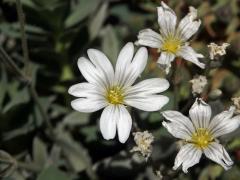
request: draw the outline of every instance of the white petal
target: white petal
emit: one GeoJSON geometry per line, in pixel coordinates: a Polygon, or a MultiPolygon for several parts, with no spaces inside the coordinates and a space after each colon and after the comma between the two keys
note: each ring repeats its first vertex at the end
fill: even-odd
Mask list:
{"type": "Polygon", "coordinates": [[[166,52],[161,52],[161,54],[159,58],[158,59],[157,63],[161,65],[159,66],[166,66],[166,67],[170,64],[172,64],[170,63],[174,60],[175,56],[174,54],[166,52]]]}
{"type": "Polygon", "coordinates": [[[104,88],[107,86],[106,81],[106,80],[103,73],[98,69],[87,59],[83,57],[80,57],[78,60],[78,67],[82,74],[88,82],[93,83],[91,84],[96,84],[96,85],[101,87],[104,88]]]}
{"type": "Polygon", "coordinates": [[[103,111],[100,120],[100,130],[105,140],[113,139],[115,137],[116,133],[117,121],[119,118],[119,112],[115,105],[108,105],[103,111]]]}
{"type": "Polygon", "coordinates": [[[181,125],[180,127],[179,125],[172,123],[170,123],[163,121],[162,124],[168,131],[170,133],[175,137],[180,139],[189,140],[191,139],[191,136],[188,131],[185,127],[181,125]]]}
{"type": "Polygon", "coordinates": [[[219,123],[223,121],[223,122],[227,120],[232,118],[233,114],[234,114],[235,108],[236,107],[232,106],[229,108],[229,110],[224,111],[220,113],[215,116],[214,117],[211,121],[209,127],[210,131],[211,130],[216,127],[219,123]]]}
{"type": "Polygon", "coordinates": [[[198,163],[199,163],[202,153],[202,151],[201,150],[196,148],[193,144],[187,144],[182,147],[181,148],[177,155],[175,159],[175,161],[173,169],[176,170],[182,163],[182,170],[186,173],[188,172],[188,168],[193,166],[198,163]]]}
{"type": "Polygon", "coordinates": [[[145,30],[141,30],[138,35],[138,41],[136,43],[137,45],[141,45],[150,47],[155,48],[160,48],[162,44],[162,37],[157,33],[150,29],[143,29],[145,30]]]}
{"type": "Polygon", "coordinates": [[[113,80],[119,84],[119,85],[123,83],[126,77],[126,74],[125,74],[127,67],[129,67],[131,63],[134,53],[134,48],[133,43],[129,42],[123,47],[118,56],[116,65],[115,74],[115,80],[113,80]]]}
{"type": "Polygon", "coordinates": [[[148,96],[140,95],[130,95],[132,96],[127,96],[125,99],[125,103],[130,106],[137,108],[144,111],[157,111],[161,109],[162,107],[168,103],[169,99],[168,97],[161,95],[146,95],[148,96]]]}
{"type": "Polygon", "coordinates": [[[158,22],[160,27],[161,33],[165,36],[171,35],[175,33],[176,23],[177,18],[176,15],[173,10],[169,7],[162,1],[161,2],[161,6],[157,8],[158,14],[158,22]]]}
{"type": "Polygon", "coordinates": [[[191,62],[195,64],[201,68],[203,69],[205,68],[205,64],[200,62],[198,59],[198,58],[202,58],[205,57],[201,54],[196,53],[190,46],[184,45],[186,46],[182,46],[180,50],[177,53],[178,56],[180,56],[186,60],[191,62]]]}
{"type": "Polygon", "coordinates": [[[101,51],[94,49],[89,49],[87,52],[89,57],[91,61],[96,67],[96,68],[104,74],[106,81],[107,79],[107,84],[111,85],[113,82],[114,75],[114,71],[112,65],[106,56],[101,51]]]}
{"type": "Polygon", "coordinates": [[[239,128],[240,124],[240,115],[236,116],[232,118],[235,109],[236,108],[232,106],[228,111],[225,111],[215,116],[210,123],[209,128],[214,137],[218,137],[228,133],[232,132],[238,128],[239,128]]]}
{"type": "Polygon", "coordinates": [[[218,143],[214,142],[212,142],[208,147],[204,149],[204,153],[206,156],[207,157],[213,161],[219,164],[226,170],[228,170],[233,164],[232,160],[231,159],[223,146],[218,143]]]}
{"type": "Polygon", "coordinates": [[[120,105],[118,106],[119,112],[119,118],[117,120],[117,124],[118,136],[119,140],[121,143],[125,143],[127,140],[130,134],[132,125],[132,119],[129,113],[126,108],[122,105],[120,105]]]}
{"type": "Polygon", "coordinates": [[[95,95],[100,96],[98,95],[103,96],[104,94],[103,90],[99,87],[93,84],[84,82],[85,83],[79,83],[74,85],[69,88],[68,93],[74,96],[79,97],[88,97],[95,96],[97,96],[95,95]]]}
{"type": "Polygon", "coordinates": [[[127,95],[125,96],[137,94],[142,95],[148,95],[158,93],[160,93],[168,89],[169,87],[169,83],[166,79],[158,78],[154,78],[150,79],[144,80],[140,82],[126,90],[125,94],[127,95]]]}
{"type": "Polygon", "coordinates": [[[192,123],[189,118],[180,113],[181,112],[175,111],[166,111],[162,112],[162,114],[165,118],[171,122],[166,124],[169,127],[167,127],[164,125],[169,131],[172,135],[178,138],[184,139],[187,140],[191,139],[191,136],[194,131],[195,133],[195,130],[192,123]],[[181,134],[178,133],[182,132],[181,133],[181,134]]]}
{"type": "Polygon", "coordinates": [[[182,168],[183,172],[187,173],[188,172],[188,168],[192,167],[193,166],[198,163],[199,163],[202,153],[202,151],[200,149],[194,148],[194,150],[189,152],[188,156],[188,160],[185,160],[182,165],[182,168]]]}
{"type": "Polygon", "coordinates": [[[201,21],[200,20],[196,21],[193,21],[188,15],[184,17],[180,22],[178,28],[179,35],[182,40],[187,41],[190,37],[196,33],[199,28],[201,24],[201,21]]]}
{"type": "Polygon", "coordinates": [[[72,108],[80,112],[94,112],[99,110],[103,108],[107,105],[106,100],[101,97],[91,97],[89,98],[79,98],[75,100],[74,99],[71,103],[72,108]]]}
{"type": "Polygon", "coordinates": [[[210,122],[211,114],[211,107],[201,99],[199,99],[197,98],[192,106],[189,111],[189,115],[196,129],[197,128],[208,128],[210,122]]]}
{"type": "Polygon", "coordinates": [[[145,47],[141,47],[136,53],[131,63],[128,67],[126,67],[124,74],[124,80],[121,85],[125,87],[127,87],[131,86],[140,75],[143,71],[144,70],[147,63],[148,53],[146,48],[145,47]]]}

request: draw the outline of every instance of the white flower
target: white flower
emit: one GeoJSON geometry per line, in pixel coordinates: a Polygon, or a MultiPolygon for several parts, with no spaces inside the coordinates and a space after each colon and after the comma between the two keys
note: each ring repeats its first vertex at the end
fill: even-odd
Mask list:
{"type": "Polygon", "coordinates": [[[206,86],[207,84],[207,80],[206,76],[200,75],[198,77],[194,78],[191,80],[190,79],[190,83],[192,83],[192,93],[195,94],[201,94],[206,86]]]}
{"type": "Polygon", "coordinates": [[[152,144],[154,140],[154,136],[150,133],[147,131],[143,131],[145,132],[137,132],[133,133],[134,136],[134,140],[137,146],[133,147],[133,150],[132,148],[131,152],[135,152],[139,151],[146,160],[149,158],[152,152],[152,144]]]}
{"type": "Polygon", "coordinates": [[[216,58],[214,57],[221,56],[222,56],[226,54],[226,48],[231,44],[227,43],[224,43],[221,45],[220,46],[214,43],[210,43],[208,46],[210,55],[210,59],[212,59],[212,60],[216,58]]]}
{"type": "Polygon", "coordinates": [[[206,157],[219,164],[226,170],[230,168],[233,163],[225,149],[220,143],[219,145],[217,138],[221,136],[229,133],[235,130],[239,127],[240,123],[240,116],[232,117],[235,109],[232,105],[228,111],[224,111],[211,119],[211,114],[212,114],[210,106],[201,99],[196,99],[195,103],[194,103],[189,112],[190,119],[187,117],[176,111],[166,111],[162,113],[165,118],[171,122],[163,122],[163,124],[172,135],[178,138],[185,140],[186,144],[181,148],[176,157],[175,162],[173,169],[176,170],[182,164],[182,170],[186,173],[188,172],[188,168],[198,163],[203,153],[206,157]]]}
{"type": "Polygon", "coordinates": [[[200,20],[196,21],[197,14],[197,10],[192,7],[189,8],[190,12],[181,20],[177,27],[177,18],[175,12],[170,8],[163,2],[161,2],[161,6],[157,8],[158,12],[158,21],[160,28],[160,34],[157,33],[150,29],[145,29],[139,32],[138,37],[137,45],[141,45],[150,47],[154,48],[158,48],[158,50],[161,54],[158,61],[161,67],[168,69],[171,67],[171,63],[175,58],[177,56],[181,57],[186,60],[192,62],[202,68],[205,68],[205,64],[201,63],[197,58],[203,58],[203,55],[195,52],[189,45],[187,41],[192,35],[196,33],[199,28],[201,21],[200,20]]]}
{"type": "Polygon", "coordinates": [[[138,50],[134,57],[134,48],[133,43],[127,43],[123,48],[120,53],[117,60],[115,71],[107,57],[100,51],[93,49],[89,49],[87,52],[90,60],[83,57],[80,57],[78,61],[78,66],[82,74],[88,82],[81,83],[71,86],[68,91],[71,95],[78,97],[78,99],[72,101],[71,106],[76,110],[82,112],[94,112],[104,108],[100,120],[100,129],[103,136],[106,140],[113,139],[115,136],[117,130],[119,141],[123,144],[128,138],[131,130],[132,122],[132,118],[124,105],[128,105],[145,111],[158,111],[169,101],[168,97],[157,94],[164,91],[169,88],[169,83],[167,80],[159,78],[154,78],[142,81],[133,86],[133,84],[140,75],[146,66],[148,55],[146,48],[143,47],[138,50]]]}

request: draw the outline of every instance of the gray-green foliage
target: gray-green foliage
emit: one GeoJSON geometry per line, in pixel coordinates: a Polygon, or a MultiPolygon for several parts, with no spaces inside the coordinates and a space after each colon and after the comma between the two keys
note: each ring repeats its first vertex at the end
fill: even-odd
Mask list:
{"type": "MultiPolygon", "coordinates": [[[[30,56],[30,76],[33,85],[39,95],[39,101],[54,127],[54,137],[51,133],[38,106],[29,91],[29,85],[20,81],[13,72],[1,62],[0,67],[0,170],[6,168],[5,159],[11,165],[7,170],[0,174],[5,180],[22,180],[26,179],[49,180],[94,179],[134,179],[138,180],[151,179],[158,179],[150,163],[145,163],[144,159],[137,154],[133,155],[128,151],[134,146],[131,135],[127,145],[121,145],[117,140],[105,141],[99,131],[99,112],[89,114],[72,111],[70,104],[72,98],[67,92],[68,88],[77,82],[85,81],[77,67],[77,59],[81,56],[87,56],[86,49],[95,48],[103,51],[114,65],[121,47],[129,41],[136,41],[138,32],[145,28],[151,28],[158,32],[156,9],[160,1],[150,0],[68,0],[21,0],[26,18],[25,30],[26,30],[30,56]]],[[[203,22],[199,34],[194,40],[192,44],[198,51],[207,54],[206,44],[211,40],[231,43],[227,56],[209,65],[216,68],[210,75],[209,91],[219,88],[223,90],[223,94],[219,99],[209,98],[214,109],[215,114],[230,105],[230,97],[240,95],[240,58],[239,7],[236,0],[218,0],[214,1],[186,0],[182,1],[168,0],[169,4],[177,13],[180,18],[187,13],[187,6],[194,6],[199,9],[199,16],[203,22]]],[[[161,125],[163,118],[159,112],[143,112],[135,109],[130,111],[134,120],[142,130],[148,130],[154,134],[155,140],[152,161],[156,170],[160,169],[167,179],[239,179],[239,150],[240,146],[239,133],[222,138],[232,158],[236,163],[230,171],[225,172],[218,166],[202,158],[200,165],[191,168],[189,174],[185,175],[180,171],[171,171],[177,149],[176,142],[161,125]]],[[[0,2],[0,46],[4,48],[20,69],[24,67],[21,40],[20,26],[15,11],[15,0],[5,0],[0,2]]],[[[194,75],[203,73],[198,68],[182,61],[178,77],[177,83],[169,76],[165,77],[171,81],[171,88],[165,93],[170,99],[170,103],[162,110],[168,110],[177,108],[187,114],[189,107],[183,108],[192,97],[189,81],[194,75]],[[173,89],[177,85],[177,97],[173,89]]],[[[164,77],[164,73],[157,67],[156,62],[159,55],[155,49],[149,49],[149,57],[146,69],[140,78],[164,77]]]]}

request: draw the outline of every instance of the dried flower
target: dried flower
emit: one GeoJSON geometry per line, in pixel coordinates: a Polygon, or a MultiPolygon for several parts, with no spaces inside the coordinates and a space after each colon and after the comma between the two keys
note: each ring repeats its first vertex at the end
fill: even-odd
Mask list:
{"type": "Polygon", "coordinates": [[[234,105],[236,108],[235,112],[236,114],[240,114],[240,97],[235,97],[230,100],[232,100],[234,105]]]}
{"type": "Polygon", "coordinates": [[[145,132],[137,132],[133,133],[134,139],[135,142],[137,146],[133,147],[134,148],[130,151],[133,152],[140,152],[142,155],[146,160],[150,157],[152,150],[152,143],[154,140],[154,136],[150,133],[147,131],[143,131],[145,132]]]}
{"type": "Polygon", "coordinates": [[[222,56],[226,54],[226,48],[231,44],[227,43],[224,43],[221,45],[220,46],[214,43],[210,43],[208,46],[210,55],[210,59],[213,59],[211,60],[215,59],[216,56],[222,56]]]}
{"type": "Polygon", "coordinates": [[[202,93],[204,89],[207,84],[207,78],[205,76],[201,75],[197,76],[199,77],[193,78],[194,79],[190,80],[190,83],[192,83],[192,93],[195,94],[200,94],[202,93]]]}

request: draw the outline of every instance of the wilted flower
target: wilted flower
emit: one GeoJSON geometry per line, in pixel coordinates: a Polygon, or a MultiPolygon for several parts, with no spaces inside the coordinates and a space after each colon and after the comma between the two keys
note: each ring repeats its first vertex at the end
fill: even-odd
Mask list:
{"type": "Polygon", "coordinates": [[[238,114],[240,114],[240,97],[235,97],[230,100],[232,100],[234,105],[236,108],[235,112],[238,114]]]}
{"type": "Polygon", "coordinates": [[[120,52],[116,65],[115,72],[108,58],[100,51],[93,49],[89,49],[87,52],[90,60],[83,57],[80,57],[78,61],[78,66],[82,74],[88,82],[76,84],[69,88],[68,93],[79,98],[72,101],[71,106],[76,110],[82,112],[94,112],[104,108],[100,120],[100,129],[103,136],[106,140],[113,139],[115,136],[117,130],[119,140],[122,144],[128,139],[132,124],[132,118],[124,105],[128,105],[145,111],[155,111],[159,110],[169,101],[168,97],[157,94],[164,91],[169,88],[169,83],[166,79],[154,78],[142,81],[133,86],[133,84],[145,68],[147,62],[148,54],[146,48],[143,47],[138,50],[134,57],[134,48],[133,43],[127,43],[120,52]]]}
{"type": "Polygon", "coordinates": [[[186,173],[188,172],[188,168],[198,163],[203,153],[204,153],[206,157],[219,164],[227,170],[231,167],[233,163],[231,159],[223,146],[219,144],[217,138],[221,136],[229,133],[235,130],[239,127],[240,123],[240,115],[232,117],[235,109],[232,105],[228,111],[224,111],[216,116],[211,120],[211,114],[212,114],[210,106],[201,99],[196,99],[195,103],[194,103],[189,112],[190,119],[187,117],[176,111],[166,111],[162,113],[165,118],[171,122],[163,122],[163,126],[174,136],[181,139],[185,140],[186,144],[181,148],[176,157],[175,162],[173,169],[176,170],[182,164],[182,170],[186,173]]]}
{"type": "Polygon", "coordinates": [[[168,69],[171,67],[171,63],[175,58],[177,56],[181,57],[186,60],[192,62],[202,68],[206,66],[197,59],[199,58],[203,58],[203,55],[195,52],[189,45],[187,41],[192,35],[196,33],[199,28],[201,21],[200,20],[196,21],[197,14],[197,10],[192,7],[189,8],[190,12],[181,20],[177,27],[177,17],[174,11],[170,8],[163,2],[161,2],[161,6],[157,8],[158,12],[158,21],[160,28],[160,34],[157,33],[150,29],[145,29],[139,32],[138,37],[137,45],[141,45],[148,46],[154,48],[158,48],[158,50],[161,54],[157,62],[159,63],[161,67],[168,69]]]}
{"type": "Polygon", "coordinates": [[[192,83],[192,93],[195,94],[201,94],[206,86],[207,84],[207,78],[205,76],[201,75],[197,76],[199,77],[193,78],[194,79],[190,80],[190,83],[192,83]]]}
{"type": "Polygon", "coordinates": [[[154,140],[154,136],[150,133],[147,131],[143,131],[145,132],[137,132],[133,133],[134,139],[135,142],[137,146],[133,147],[134,148],[130,151],[133,152],[140,152],[145,159],[147,160],[150,156],[152,152],[152,144],[154,140]]]}
{"type": "Polygon", "coordinates": [[[226,48],[231,44],[227,43],[224,43],[221,45],[220,46],[214,43],[210,43],[208,46],[210,55],[210,59],[212,59],[212,60],[216,58],[214,57],[221,56],[222,56],[226,54],[226,48]]]}

